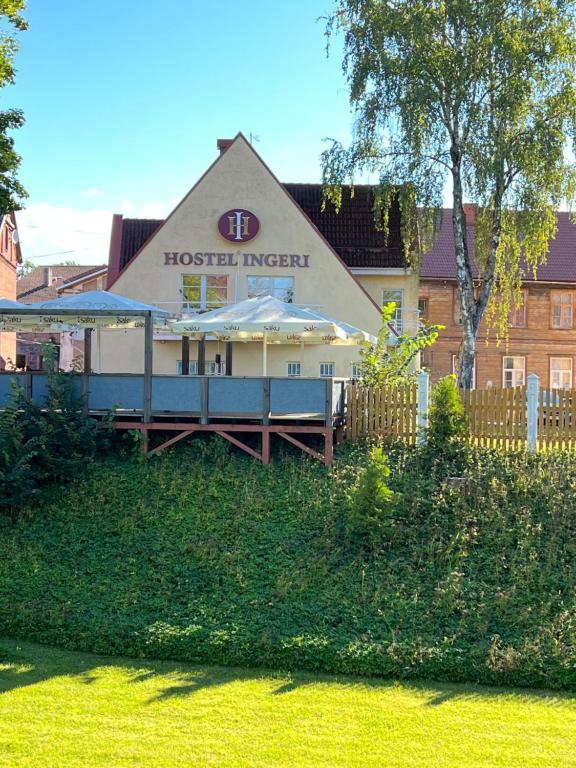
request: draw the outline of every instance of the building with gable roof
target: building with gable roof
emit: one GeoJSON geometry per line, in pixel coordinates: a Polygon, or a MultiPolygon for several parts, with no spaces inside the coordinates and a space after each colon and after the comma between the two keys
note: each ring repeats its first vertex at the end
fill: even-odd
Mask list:
{"type": "MultiPolygon", "coordinates": [[[[241,133],[234,140],[218,140],[219,156],[166,220],[124,219],[121,214],[113,217],[108,272],[108,290],[161,307],[176,315],[199,312],[266,293],[311,308],[376,334],[381,326],[381,305],[394,299],[397,303],[396,325],[399,331],[411,332],[417,324],[418,277],[405,263],[400,234],[400,217],[398,205],[391,212],[389,237],[375,228],[372,187],[356,186],[354,195],[345,189],[342,209],[337,215],[330,205],[323,211],[320,184],[281,184],[241,133]]],[[[271,376],[353,376],[359,356],[359,348],[317,346],[271,345],[267,359],[271,376]]],[[[237,342],[233,345],[207,340],[201,353],[199,343],[191,342],[191,372],[200,374],[203,360],[205,373],[227,373],[239,376],[258,375],[261,370],[261,345],[237,342]]],[[[109,372],[138,372],[142,370],[142,344],[135,332],[101,331],[101,370],[109,372]]],[[[154,372],[175,374],[181,370],[181,344],[172,335],[156,333],[154,349],[154,372]]]]}

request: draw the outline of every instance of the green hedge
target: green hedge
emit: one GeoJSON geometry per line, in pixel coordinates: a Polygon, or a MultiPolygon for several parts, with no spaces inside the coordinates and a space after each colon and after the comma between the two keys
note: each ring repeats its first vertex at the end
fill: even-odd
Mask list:
{"type": "Polygon", "coordinates": [[[346,535],[354,488],[367,461],[365,447],[339,449],[333,469],[291,452],[275,456],[267,469],[219,441],[196,438],[147,463],[127,454],[94,460],[85,477],[70,488],[48,487],[15,522],[0,517],[0,632],[74,649],[221,664],[236,664],[360,674],[576,689],[576,463],[572,454],[531,455],[478,450],[464,456],[465,487],[453,488],[446,480],[446,466],[432,454],[398,446],[390,449],[391,487],[400,494],[391,528],[374,553],[354,549],[346,535]]]}

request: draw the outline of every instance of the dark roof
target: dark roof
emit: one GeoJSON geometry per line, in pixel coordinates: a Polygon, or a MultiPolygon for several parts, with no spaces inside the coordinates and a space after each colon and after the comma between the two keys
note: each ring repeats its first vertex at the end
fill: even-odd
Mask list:
{"type": "Polygon", "coordinates": [[[122,234],[120,256],[120,271],[126,266],[140,249],[160,227],[164,222],[164,220],[148,219],[122,219],[122,234]]]}
{"type": "MultiPolygon", "coordinates": [[[[390,212],[389,234],[386,242],[383,232],[376,229],[373,211],[373,188],[365,185],[356,186],[353,197],[348,188],[344,188],[341,211],[337,214],[331,203],[322,211],[322,184],[284,184],[283,186],[337,253],[349,267],[404,268],[406,264],[402,252],[399,205],[394,203],[390,212]]],[[[123,270],[142,247],[163,224],[163,220],[141,219],[122,219],[119,269],[123,270]]]]}
{"type": "Polygon", "coordinates": [[[397,268],[407,267],[403,255],[400,227],[400,213],[397,201],[393,203],[390,213],[388,238],[375,227],[373,186],[359,185],[354,188],[354,195],[348,187],[343,188],[341,209],[337,214],[332,204],[328,203],[322,212],[322,184],[290,184],[282,185],[343,260],[350,267],[397,268]]]}
{"type": "MultiPolygon", "coordinates": [[[[556,237],[550,240],[547,262],[538,269],[537,276],[538,281],[561,283],[576,282],[576,225],[571,222],[569,214],[562,212],[557,214],[558,227],[556,237]]],[[[424,279],[437,279],[456,280],[456,263],[454,241],[452,227],[452,209],[444,209],[436,240],[431,249],[421,257],[420,276],[424,279]]],[[[469,224],[467,228],[468,248],[473,255],[474,246],[474,224],[469,224]]],[[[526,270],[526,282],[534,281],[534,276],[530,270],[526,270]]]]}
{"type": "Polygon", "coordinates": [[[62,289],[66,287],[67,283],[77,280],[82,277],[88,278],[92,273],[105,269],[106,265],[101,264],[94,266],[80,265],[74,266],[60,265],[36,267],[17,281],[17,299],[26,303],[39,302],[59,297],[62,289]]]}

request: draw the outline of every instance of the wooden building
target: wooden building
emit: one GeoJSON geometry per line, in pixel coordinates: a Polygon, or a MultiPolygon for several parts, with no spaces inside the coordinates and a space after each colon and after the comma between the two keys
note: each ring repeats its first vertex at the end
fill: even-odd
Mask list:
{"type": "MultiPolygon", "coordinates": [[[[478,337],[474,386],[481,388],[518,386],[525,384],[527,375],[535,372],[544,387],[575,388],[574,373],[576,357],[576,226],[570,220],[568,213],[558,213],[558,232],[550,244],[547,263],[538,270],[537,280],[527,275],[522,288],[523,303],[509,318],[509,340],[497,345],[494,334],[483,322],[478,337]]],[[[431,371],[432,379],[436,380],[455,371],[456,360],[462,340],[451,210],[446,208],[435,244],[422,258],[420,280],[419,307],[421,315],[428,321],[445,325],[436,344],[422,355],[422,365],[431,371]]],[[[474,248],[474,206],[466,206],[469,248],[474,248]]]]}

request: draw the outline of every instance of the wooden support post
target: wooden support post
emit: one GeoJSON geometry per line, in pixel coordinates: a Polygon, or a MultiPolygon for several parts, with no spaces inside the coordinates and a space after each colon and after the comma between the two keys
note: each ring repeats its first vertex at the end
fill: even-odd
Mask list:
{"type": "Polygon", "coordinates": [[[226,362],[225,363],[225,376],[232,376],[233,360],[233,342],[226,342],[225,349],[226,362]]]}
{"type": "Polygon", "coordinates": [[[262,421],[263,425],[269,425],[270,421],[270,378],[266,377],[263,381],[263,408],[262,421]]]}
{"type": "Polygon", "coordinates": [[[81,387],[82,396],[84,400],[84,404],[83,409],[86,416],[89,411],[89,376],[91,369],[92,341],[93,328],[84,328],[84,360],[81,387]]]}
{"type": "Polygon", "coordinates": [[[182,375],[189,375],[190,371],[189,339],[188,335],[182,335],[181,347],[182,365],[182,375]]]}
{"type": "Polygon", "coordinates": [[[325,385],[326,389],[325,394],[325,426],[329,426],[332,427],[333,417],[333,404],[332,400],[333,394],[333,379],[328,377],[325,381],[325,385]]]}
{"type": "Polygon", "coordinates": [[[201,389],[200,396],[201,400],[200,419],[200,424],[207,425],[209,421],[209,381],[207,376],[203,376],[201,380],[201,389]]]}
{"type": "Polygon", "coordinates": [[[198,341],[198,352],[197,371],[198,375],[204,376],[206,372],[205,367],[206,358],[205,357],[205,339],[204,337],[198,341]]]}
{"type": "Polygon", "coordinates": [[[270,461],[270,431],[266,429],[263,429],[262,434],[262,463],[265,465],[269,465],[270,461]]]}
{"type": "Polygon", "coordinates": [[[330,429],[325,431],[325,440],[324,463],[327,466],[331,466],[333,462],[333,438],[334,434],[332,429],[330,429]]]}
{"type": "Polygon", "coordinates": [[[144,333],[145,337],[144,344],[144,397],[143,420],[147,424],[151,419],[152,383],[153,357],[153,323],[150,311],[145,318],[145,324],[144,333]]]}
{"type": "Polygon", "coordinates": [[[149,442],[149,436],[148,429],[142,427],[141,431],[143,438],[141,446],[142,452],[145,456],[148,456],[149,442]]]}

